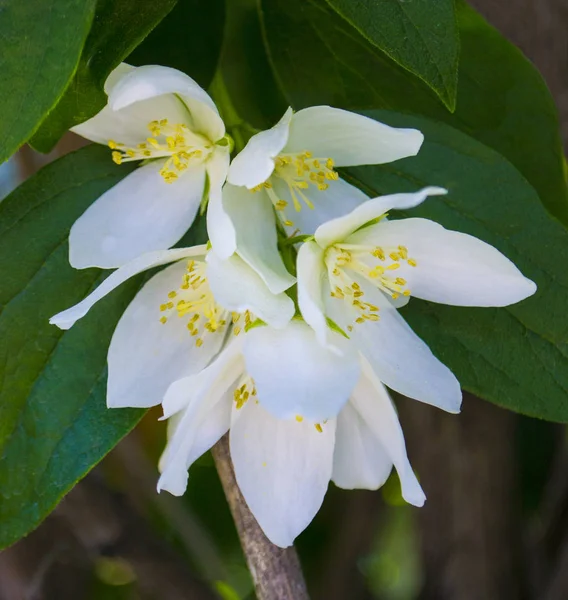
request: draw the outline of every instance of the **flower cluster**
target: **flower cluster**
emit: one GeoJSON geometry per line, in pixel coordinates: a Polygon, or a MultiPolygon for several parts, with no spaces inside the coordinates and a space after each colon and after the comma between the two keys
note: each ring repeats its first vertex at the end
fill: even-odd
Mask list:
{"type": "Polygon", "coordinates": [[[245,499],[267,536],[277,545],[288,547],[318,511],[330,481],[343,488],[379,489],[395,466],[405,500],[420,507],[426,499],[407,457],[402,430],[387,388],[455,414],[460,411],[461,393],[458,381],[404,321],[398,310],[412,297],[459,306],[505,306],[530,296],[537,289],[505,256],[484,242],[422,218],[387,219],[391,210],[408,209],[448,191],[435,187],[371,199],[341,178],[336,167],[383,164],[418,154],[424,137],[418,130],[393,128],[363,116],[323,105],[286,113],[272,129],[257,133],[230,162],[232,143],[213,101],[193,80],[176,70],[156,66],[134,68],[122,64],[107,80],[108,105],[95,117],[74,129],[84,137],[110,146],[114,162],[141,161],[140,166],[102,196],[75,223],[70,234],[70,261],[77,269],[93,266],[117,269],[83,301],[50,320],[65,330],[86,314],[95,303],[127,279],[150,268],[167,265],[140,290],[119,321],[108,352],[108,407],[148,407],[162,403],[169,439],[160,462],[159,488],[180,496],[186,490],[189,466],[228,431],[237,480],[245,499]],[[200,206],[207,212],[208,245],[171,250],[192,223],[200,206]]]}

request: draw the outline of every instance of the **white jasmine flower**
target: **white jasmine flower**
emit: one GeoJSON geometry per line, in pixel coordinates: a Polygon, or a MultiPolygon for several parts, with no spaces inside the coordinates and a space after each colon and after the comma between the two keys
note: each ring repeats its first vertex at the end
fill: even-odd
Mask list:
{"type": "Polygon", "coordinates": [[[142,165],[101,196],[73,225],[70,235],[70,263],[77,268],[97,267],[116,268],[146,252],[169,248],[177,242],[191,225],[202,200],[208,191],[211,212],[222,225],[221,188],[225,180],[229,162],[230,143],[225,133],[225,127],[211,98],[195,81],[180,71],[163,66],[144,66],[136,68],[123,64],[111,73],[105,85],[109,103],[96,116],[74,128],[74,132],[92,141],[111,146],[113,159],[117,164],[138,160],[142,165]]]}
{"type": "MultiPolygon", "coordinates": [[[[157,487],[176,495],[184,494],[187,484],[189,466],[230,429],[230,449],[238,484],[252,512],[269,539],[281,547],[290,546],[297,535],[309,524],[321,505],[330,480],[340,487],[376,489],[384,484],[394,464],[399,475],[404,499],[417,506],[422,506],[425,497],[408,461],[402,431],[390,398],[366,360],[360,358],[360,374],[345,368],[345,359],[318,344],[314,332],[304,322],[292,321],[284,330],[272,331],[267,327],[254,328],[242,339],[235,339],[203,372],[173,383],[164,399],[164,418],[169,418],[168,443],[160,462],[161,476],[157,487]],[[306,410],[310,402],[318,406],[310,418],[305,415],[274,416],[274,402],[280,403],[280,413],[287,402],[280,389],[296,378],[303,382],[307,370],[336,397],[342,396],[339,417],[318,421],[316,415],[329,410],[325,405],[327,398],[309,394],[298,384],[297,392],[306,395],[306,410]],[[271,352],[271,345],[287,348],[291,344],[301,356],[292,366],[289,353],[281,368],[281,379],[274,377],[274,365],[260,368],[247,355],[246,346],[253,346],[258,353],[271,352]],[[349,385],[337,373],[338,368],[350,378],[349,385]],[[264,380],[272,378],[272,386],[264,387],[264,380]],[[266,394],[276,394],[275,400],[266,394]]],[[[336,334],[332,334],[344,350],[347,340],[336,334]]]]}
{"type": "Polygon", "coordinates": [[[430,301],[459,306],[505,306],[522,300],[537,291],[535,284],[523,276],[513,263],[493,247],[472,236],[449,230],[430,220],[415,218],[387,221],[384,216],[391,209],[407,209],[419,204],[431,195],[446,194],[446,189],[426,188],[414,194],[396,194],[369,200],[344,217],[334,219],[318,227],[313,240],[301,245],[298,256],[298,299],[303,318],[313,327],[324,346],[331,343],[327,318],[331,320],[351,337],[383,383],[400,393],[452,412],[458,412],[461,399],[458,384],[451,372],[439,362],[398,313],[396,307],[406,303],[411,295],[430,301]]]}
{"type": "Polygon", "coordinates": [[[88,312],[93,305],[130,277],[156,266],[174,263],[150,279],[135,297],[122,316],[113,334],[108,353],[107,403],[109,407],[149,407],[160,403],[170,384],[177,379],[200,372],[221,349],[230,330],[234,336],[252,325],[251,314],[275,328],[284,327],[293,316],[295,309],[293,301],[284,294],[272,295],[254,271],[236,256],[227,261],[220,261],[213,255],[207,253],[206,245],[197,247],[167,250],[148,253],[137,258],[112,273],[104,282],[79,304],[54,316],[49,322],[67,330],[88,312]],[[226,300],[223,306],[218,302],[217,295],[226,300]]]}
{"type": "Polygon", "coordinates": [[[272,291],[277,294],[295,282],[286,270],[276,247],[275,211],[280,222],[289,232],[296,231],[302,234],[311,234],[322,223],[348,212],[368,198],[361,191],[340,179],[335,167],[386,163],[418,154],[424,137],[419,131],[411,129],[396,129],[360,115],[327,106],[317,106],[294,112],[290,108],[277,125],[252,137],[245,148],[232,162],[229,170],[228,181],[223,190],[224,222],[215,227],[220,233],[225,227],[227,234],[219,235],[221,241],[212,238],[213,250],[226,258],[235,251],[258,272],[272,291]],[[233,228],[227,226],[226,215],[232,220],[233,228]]]}

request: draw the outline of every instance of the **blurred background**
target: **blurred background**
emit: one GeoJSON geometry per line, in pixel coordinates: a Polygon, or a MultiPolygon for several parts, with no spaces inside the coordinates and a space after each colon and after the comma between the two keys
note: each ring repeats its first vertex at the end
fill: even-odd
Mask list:
{"type": "MultiPolygon", "coordinates": [[[[297,544],[313,600],[568,600],[568,443],[565,427],[518,416],[466,394],[462,416],[456,417],[404,398],[396,398],[413,465],[429,499],[422,510],[404,505],[395,474],[379,492],[348,492],[331,487],[321,511],[297,544]]],[[[34,533],[0,554],[0,600],[233,600],[254,598],[251,581],[211,457],[205,454],[191,469],[187,495],[181,498],[155,493],[157,459],[164,445],[165,430],[158,411],[150,411],[138,428],[80,483],[34,533]]],[[[555,96],[561,118],[565,147],[568,141],[568,0],[469,0],[537,65],[555,96]]],[[[78,147],[83,141],[69,134],[49,156],[38,155],[26,147],[0,168],[0,198],[52,159],[78,147]]]]}

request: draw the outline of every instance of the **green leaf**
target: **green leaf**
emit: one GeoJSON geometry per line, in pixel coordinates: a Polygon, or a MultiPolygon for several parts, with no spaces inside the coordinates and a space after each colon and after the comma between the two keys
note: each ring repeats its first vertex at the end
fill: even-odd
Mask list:
{"type": "Polygon", "coordinates": [[[408,2],[401,0],[326,0],[329,5],[371,43],[401,66],[420,78],[437,93],[449,110],[455,111],[458,75],[459,36],[453,0],[415,0],[408,2]]]}
{"type": "Polygon", "coordinates": [[[99,269],[73,270],[68,263],[68,237],[70,226],[92,202],[129,172],[131,167],[116,167],[109,158],[107,149],[99,146],[89,146],[46,167],[0,203],[0,392],[0,548],[9,545],[38,525],[67,491],[97,463],[139,420],[144,411],[131,409],[111,410],[106,409],[106,356],[110,338],[118,319],[141,284],[140,277],[132,279],[98,304],[89,315],[66,333],[47,323],[51,316],[81,300],[102,278],[99,269]]]}
{"type": "Polygon", "coordinates": [[[418,156],[387,165],[346,169],[347,178],[372,195],[416,190],[425,185],[440,185],[450,190],[448,195],[428,199],[422,205],[406,213],[391,213],[388,218],[397,218],[401,215],[429,218],[448,228],[470,234],[496,247],[515,263],[525,275],[537,283],[538,291],[533,297],[507,308],[462,308],[435,304],[413,299],[402,312],[413,328],[430,346],[437,356],[455,373],[463,388],[499,405],[530,415],[555,421],[568,422],[568,313],[565,306],[568,293],[568,231],[542,207],[534,190],[510,163],[494,151],[451,127],[419,118],[372,110],[368,115],[395,126],[417,127],[425,133],[426,141],[418,156]]]}
{"type": "Polygon", "coordinates": [[[95,0],[48,0],[37,2],[17,0],[4,0],[0,5],[0,20],[2,27],[0,38],[0,69],[3,81],[3,91],[0,98],[0,164],[12,155],[32,135],[46,115],[62,95],[76,68],[94,14],[95,0]]]}
{"type": "Polygon", "coordinates": [[[288,106],[275,81],[263,42],[259,14],[257,8],[258,0],[231,0],[227,6],[227,16],[221,57],[219,66],[222,79],[235,110],[243,120],[255,127],[268,128],[281,118],[288,106]]]}
{"type": "Polygon", "coordinates": [[[175,7],[137,48],[127,57],[126,62],[138,66],[146,64],[163,65],[178,69],[194,78],[204,89],[210,85],[218,63],[223,37],[223,29],[225,21],[225,0],[180,0],[175,7]]]}
{"type": "Polygon", "coordinates": [[[457,2],[461,42],[457,107],[455,114],[450,114],[436,97],[416,77],[411,77],[327,7],[323,0],[264,0],[262,4],[263,25],[272,63],[282,88],[293,107],[297,109],[310,105],[329,104],[351,110],[382,108],[421,115],[444,122],[474,137],[506,157],[526,178],[537,191],[546,208],[568,225],[568,191],[564,175],[564,161],[556,109],[550,94],[539,73],[519,51],[462,1],[457,2]]]}
{"type": "MultiPolygon", "coordinates": [[[[107,76],[148,34],[169,12],[176,4],[177,0],[137,0],[133,2],[124,2],[113,0],[98,0],[93,24],[80,58],[78,69],[60,101],[41,126],[31,141],[33,147],[42,152],[49,152],[68,129],[92,117],[104,107],[106,98],[103,88],[107,76]]],[[[67,35],[72,39],[77,33],[73,31],[67,35]]],[[[63,35],[58,31],[54,38],[63,35]]],[[[21,4],[36,4],[24,2],[21,4]]]]}

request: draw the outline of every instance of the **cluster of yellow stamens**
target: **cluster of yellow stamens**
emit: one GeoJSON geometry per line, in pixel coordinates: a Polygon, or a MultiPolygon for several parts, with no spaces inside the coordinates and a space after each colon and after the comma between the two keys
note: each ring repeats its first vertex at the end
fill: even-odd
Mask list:
{"type": "Polygon", "coordinates": [[[249,310],[247,310],[243,313],[232,312],[233,335],[237,336],[244,330],[246,332],[250,326],[253,321],[253,318],[249,310]]]}
{"type": "Polygon", "coordinates": [[[160,305],[161,316],[160,320],[164,325],[168,320],[170,312],[175,311],[178,317],[186,317],[191,315],[187,324],[187,328],[191,336],[195,338],[195,343],[198,348],[203,344],[203,334],[223,331],[227,324],[228,312],[216,303],[209,287],[206,276],[206,265],[203,261],[189,260],[183,278],[180,288],[169,292],[167,301],[160,305]]]}
{"type": "MultiPolygon", "coordinates": [[[[273,176],[280,178],[286,183],[296,212],[300,212],[302,208],[302,203],[311,209],[315,208],[313,204],[303,191],[313,186],[320,191],[326,191],[329,187],[329,182],[337,180],[340,176],[334,169],[334,161],[330,158],[314,158],[311,152],[305,151],[298,154],[281,154],[276,157],[273,176]]],[[[287,226],[293,226],[294,222],[286,216],[285,211],[289,204],[287,200],[279,198],[273,188],[273,184],[270,179],[252,189],[253,192],[262,190],[266,190],[276,210],[282,212],[282,222],[287,226]]]]}
{"type": "MultiPolygon", "coordinates": [[[[396,271],[405,264],[411,267],[417,267],[417,261],[409,256],[407,247],[401,245],[394,248],[385,248],[377,246],[365,246],[345,243],[332,245],[326,252],[326,261],[331,288],[331,297],[346,301],[357,310],[359,316],[355,319],[355,323],[361,324],[367,321],[379,321],[379,307],[363,300],[364,292],[359,284],[346,271],[352,271],[395,299],[401,296],[410,296],[412,292],[408,289],[406,279],[397,275],[396,271]]],[[[354,325],[349,325],[347,330],[352,331],[354,325]]]]}
{"type": "Polygon", "coordinates": [[[241,409],[247,401],[251,398],[256,398],[257,392],[253,379],[249,376],[245,375],[238,383],[233,395],[237,410],[241,409]]]}
{"type": "Polygon", "coordinates": [[[113,151],[112,158],[115,163],[120,164],[124,162],[162,158],[168,159],[160,171],[161,175],[167,183],[172,183],[178,179],[180,173],[187,169],[191,160],[205,159],[213,147],[204,137],[191,131],[185,124],[169,125],[167,118],[162,120],[150,122],[147,127],[152,135],[143,142],[131,147],[113,140],[109,140],[108,145],[113,151]]]}

